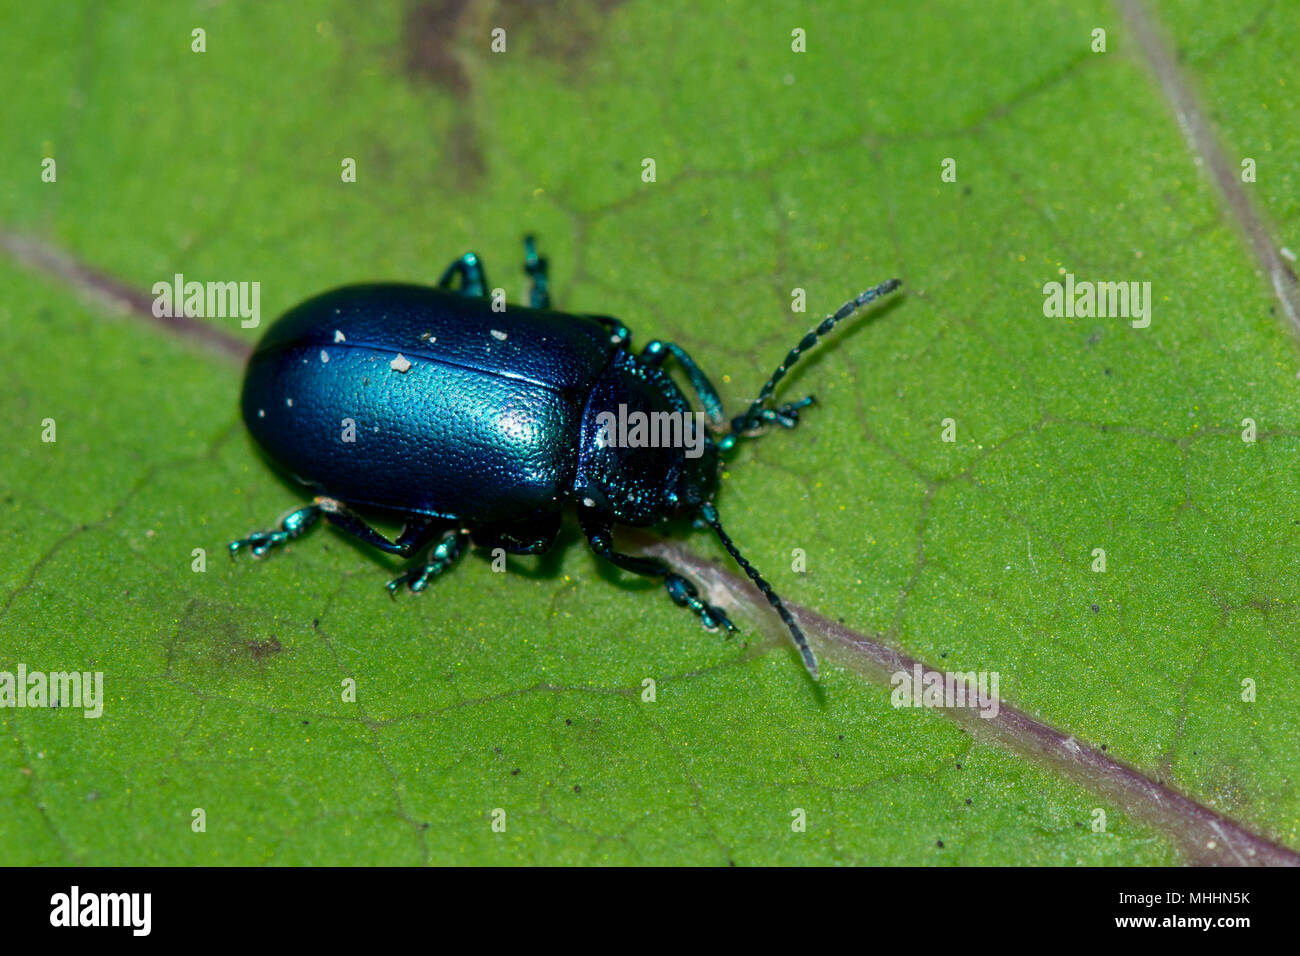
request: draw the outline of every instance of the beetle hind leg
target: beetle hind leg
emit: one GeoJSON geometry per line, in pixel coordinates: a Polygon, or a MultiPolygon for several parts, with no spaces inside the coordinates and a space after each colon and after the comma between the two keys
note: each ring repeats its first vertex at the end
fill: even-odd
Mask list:
{"type": "Polygon", "coordinates": [[[279,528],[264,532],[254,532],[247,537],[230,543],[227,547],[232,558],[241,550],[247,548],[256,557],[261,557],[275,547],[297,538],[306,533],[319,519],[323,508],[318,504],[313,504],[292,511],[282,519],[279,528]]]}
{"type": "Polygon", "coordinates": [[[449,569],[464,552],[467,546],[469,537],[468,533],[460,528],[446,532],[443,536],[430,550],[425,560],[409,569],[404,573],[388,582],[387,588],[392,597],[404,586],[413,592],[417,593],[425,589],[429,581],[449,569]]]}
{"type": "Polygon", "coordinates": [[[728,632],[733,632],[737,629],[723,610],[702,600],[696,587],[691,581],[672,571],[668,565],[658,559],[638,557],[613,550],[612,533],[608,521],[589,512],[581,512],[580,521],[593,553],[620,568],[639,575],[662,578],[671,599],[679,606],[688,607],[696,613],[705,627],[711,630],[724,629],[728,632]]]}

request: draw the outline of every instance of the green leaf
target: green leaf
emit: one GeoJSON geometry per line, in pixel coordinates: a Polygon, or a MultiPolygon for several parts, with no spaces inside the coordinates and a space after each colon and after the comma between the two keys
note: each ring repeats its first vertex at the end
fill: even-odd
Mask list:
{"type": "MultiPolygon", "coordinates": [[[[1,423],[11,439],[0,463],[0,671],[102,671],[103,716],[67,707],[0,709],[0,864],[764,863],[1157,864],[1217,858],[1190,809],[1152,815],[1136,796],[1147,779],[1191,798],[1216,822],[1298,848],[1300,696],[1294,677],[1300,572],[1298,356],[1279,287],[1260,258],[1257,236],[1294,236],[1299,216],[1296,40],[1282,4],[1154,3],[1149,21],[1231,165],[1256,157],[1259,180],[1226,194],[1181,127],[1129,3],[816,4],[795,14],[755,4],[603,3],[552,6],[425,4],[62,5],[61,11],[5,0],[0,50],[12,87],[0,103],[0,282],[1,423]],[[260,282],[263,322],[321,289],[363,279],[434,280],[449,260],[472,247],[514,301],[524,293],[519,238],[537,232],[561,308],[621,316],[637,336],[681,342],[738,411],[803,332],[850,295],[896,274],[907,283],[899,301],[845,324],[781,387],[782,400],[818,396],[798,430],[773,432],[738,453],[717,502],[730,534],[785,598],[828,619],[809,628],[825,658],[821,686],[810,684],[772,613],[707,563],[727,556],[701,531],[669,550],[738,611],[739,639],[706,633],[654,585],[605,571],[571,532],[563,549],[498,573],[477,553],[423,594],[389,601],[382,585],[399,567],[320,529],[263,562],[225,560],[223,546],[304,500],[260,459],[238,420],[239,367],[209,341],[141,320],[153,283],[172,278],[260,282]],[[893,708],[888,677],[863,663],[892,649],[943,670],[998,672],[1002,701],[1040,729],[1002,736],[948,710],[893,708]],[[1069,273],[1081,280],[1152,283],[1152,322],[1045,316],[1043,286],[1069,273]],[[1126,785],[1112,762],[1075,773],[1058,758],[1075,751],[1136,769],[1126,785]],[[489,52],[491,27],[507,29],[507,52],[489,52]],[[1258,216],[1254,239],[1239,232],[1242,207],[1258,216]],[[809,312],[791,314],[793,289],[806,289],[809,312]],[[57,160],[57,182],[41,181],[41,158],[57,160]],[[806,30],[807,53],[791,52],[792,29],[806,30]],[[357,182],[339,180],[343,159],[356,159],[357,182]]],[[[251,344],[260,332],[214,318],[208,327],[251,344]]]]}

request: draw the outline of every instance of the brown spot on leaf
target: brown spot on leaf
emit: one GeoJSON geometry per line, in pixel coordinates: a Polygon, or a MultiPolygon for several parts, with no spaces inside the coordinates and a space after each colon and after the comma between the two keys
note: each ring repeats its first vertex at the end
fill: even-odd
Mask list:
{"type": "Polygon", "coordinates": [[[463,113],[454,120],[444,142],[445,151],[444,156],[452,174],[463,187],[470,188],[476,186],[486,172],[486,161],[478,133],[471,121],[463,113]]]}
{"type": "Polygon", "coordinates": [[[605,20],[624,0],[587,0],[580,2],[553,0],[499,0],[496,8],[510,38],[517,35],[530,53],[555,62],[564,67],[570,82],[576,81],[588,53],[602,41],[605,20]]]}
{"type": "Polygon", "coordinates": [[[457,55],[454,44],[455,33],[469,0],[421,0],[410,9],[406,25],[406,69],[411,76],[428,81],[456,95],[465,95],[469,89],[468,77],[457,55]]]}
{"type": "Polygon", "coordinates": [[[276,637],[272,635],[266,640],[249,640],[245,642],[245,649],[251,658],[256,661],[261,661],[284,650],[276,637]]]}
{"type": "Polygon", "coordinates": [[[247,609],[221,603],[194,599],[188,604],[167,647],[167,675],[184,680],[202,680],[201,673],[216,670],[236,674],[240,671],[260,670],[285,649],[275,634],[267,634],[265,623],[247,609]]]}
{"type": "Polygon", "coordinates": [[[416,0],[408,9],[404,37],[405,71],[413,80],[431,84],[456,98],[458,109],[441,139],[444,144],[443,158],[449,176],[462,190],[475,188],[488,170],[472,103],[473,87],[465,63],[500,55],[490,51],[491,30],[500,27],[506,30],[507,56],[520,53],[558,63],[572,83],[587,55],[603,38],[603,26],[609,14],[623,0],[579,0],[563,4],[555,0],[502,0],[490,5],[472,0],[416,0]]]}

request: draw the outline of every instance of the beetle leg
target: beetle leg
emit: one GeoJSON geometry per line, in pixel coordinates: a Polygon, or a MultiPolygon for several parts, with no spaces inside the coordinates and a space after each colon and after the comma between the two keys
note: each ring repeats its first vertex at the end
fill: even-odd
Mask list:
{"type": "Polygon", "coordinates": [[[387,583],[387,588],[393,597],[402,586],[408,587],[412,592],[421,592],[427,585],[428,581],[446,571],[463,553],[468,543],[469,534],[460,528],[446,532],[439,542],[430,550],[425,561],[409,569],[403,574],[387,583]]]}
{"type": "Polygon", "coordinates": [[[384,552],[406,557],[410,557],[431,540],[440,528],[432,519],[420,518],[407,524],[395,543],[372,527],[360,516],[338,500],[320,496],[316,500],[316,506],[329,523],[366,544],[384,552]]]}
{"type": "Polygon", "coordinates": [[[721,400],[716,390],[704,372],[687,352],[675,343],[652,339],[644,348],[640,354],[641,360],[652,366],[660,366],[669,355],[673,356],[685,371],[706,413],[711,425],[720,427],[726,422],[721,400]]]}
{"type": "Polygon", "coordinates": [[[618,346],[625,346],[631,338],[631,332],[625,324],[616,318],[602,315],[586,314],[585,317],[595,320],[609,330],[611,344],[618,346]]]}
{"type": "Polygon", "coordinates": [[[524,269],[530,280],[529,303],[532,309],[550,309],[550,301],[548,271],[548,260],[537,254],[534,236],[529,235],[524,238],[525,250],[525,258],[524,269]]]}
{"type": "Polygon", "coordinates": [[[499,548],[510,554],[524,555],[539,554],[549,550],[558,537],[561,527],[562,516],[560,510],[538,512],[526,518],[507,523],[481,524],[471,527],[471,535],[475,546],[493,551],[499,548]]]}
{"type": "MultiPolygon", "coordinates": [[[[796,402],[784,404],[775,408],[763,408],[757,413],[749,424],[750,431],[744,434],[748,437],[756,436],[760,432],[752,431],[755,427],[774,422],[788,429],[793,428],[798,424],[800,410],[816,402],[815,396],[808,396],[796,402]]],[[[741,428],[746,425],[746,416],[742,415],[732,420],[731,426],[734,433],[739,433],[741,428]]]]}
{"type": "Polygon", "coordinates": [[[438,288],[450,291],[457,291],[465,297],[485,298],[488,294],[486,274],[479,259],[474,252],[467,252],[448,266],[437,284],[438,288]],[[453,281],[459,277],[459,288],[454,288],[453,281]]]}
{"type": "Polygon", "coordinates": [[[242,548],[249,548],[255,557],[262,557],[272,548],[301,536],[315,524],[323,510],[319,504],[313,504],[292,511],[282,519],[279,529],[265,532],[254,532],[247,537],[230,543],[228,549],[232,559],[242,548]]]}
{"type": "Polygon", "coordinates": [[[607,519],[589,510],[580,510],[580,522],[591,549],[595,554],[620,568],[640,575],[662,578],[671,599],[678,605],[692,609],[701,619],[707,629],[725,628],[730,633],[737,629],[722,609],[702,601],[695,584],[673,571],[668,565],[657,559],[634,556],[613,550],[612,530],[607,519]]]}

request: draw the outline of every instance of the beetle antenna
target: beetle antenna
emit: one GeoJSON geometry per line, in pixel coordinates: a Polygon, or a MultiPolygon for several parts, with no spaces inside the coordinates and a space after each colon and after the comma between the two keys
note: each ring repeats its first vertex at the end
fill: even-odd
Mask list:
{"type": "Polygon", "coordinates": [[[723,546],[750,578],[777,612],[788,628],[805,666],[813,679],[818,680],[820,676],[818,662],[804,634],[771,586],[741,554],[732,540],[722,527],[716,510],[711,503],[706,502],[700,506],[700,515],[714,530],[723,546]]]}
{"type": "Polygon", "coordinates": [[[865,291],[845,303],[836,311],[829,315],[791,350],[773,374],[762,387],[757,397],[743,416],[739,416],[733,420],[731,434],[737,436],[756,427],[763,407],[770,398],[776,386],[803,353],[810,349],[837,324],[861,307],[901,286],[901,279],[893,278],[865,291]]]}

